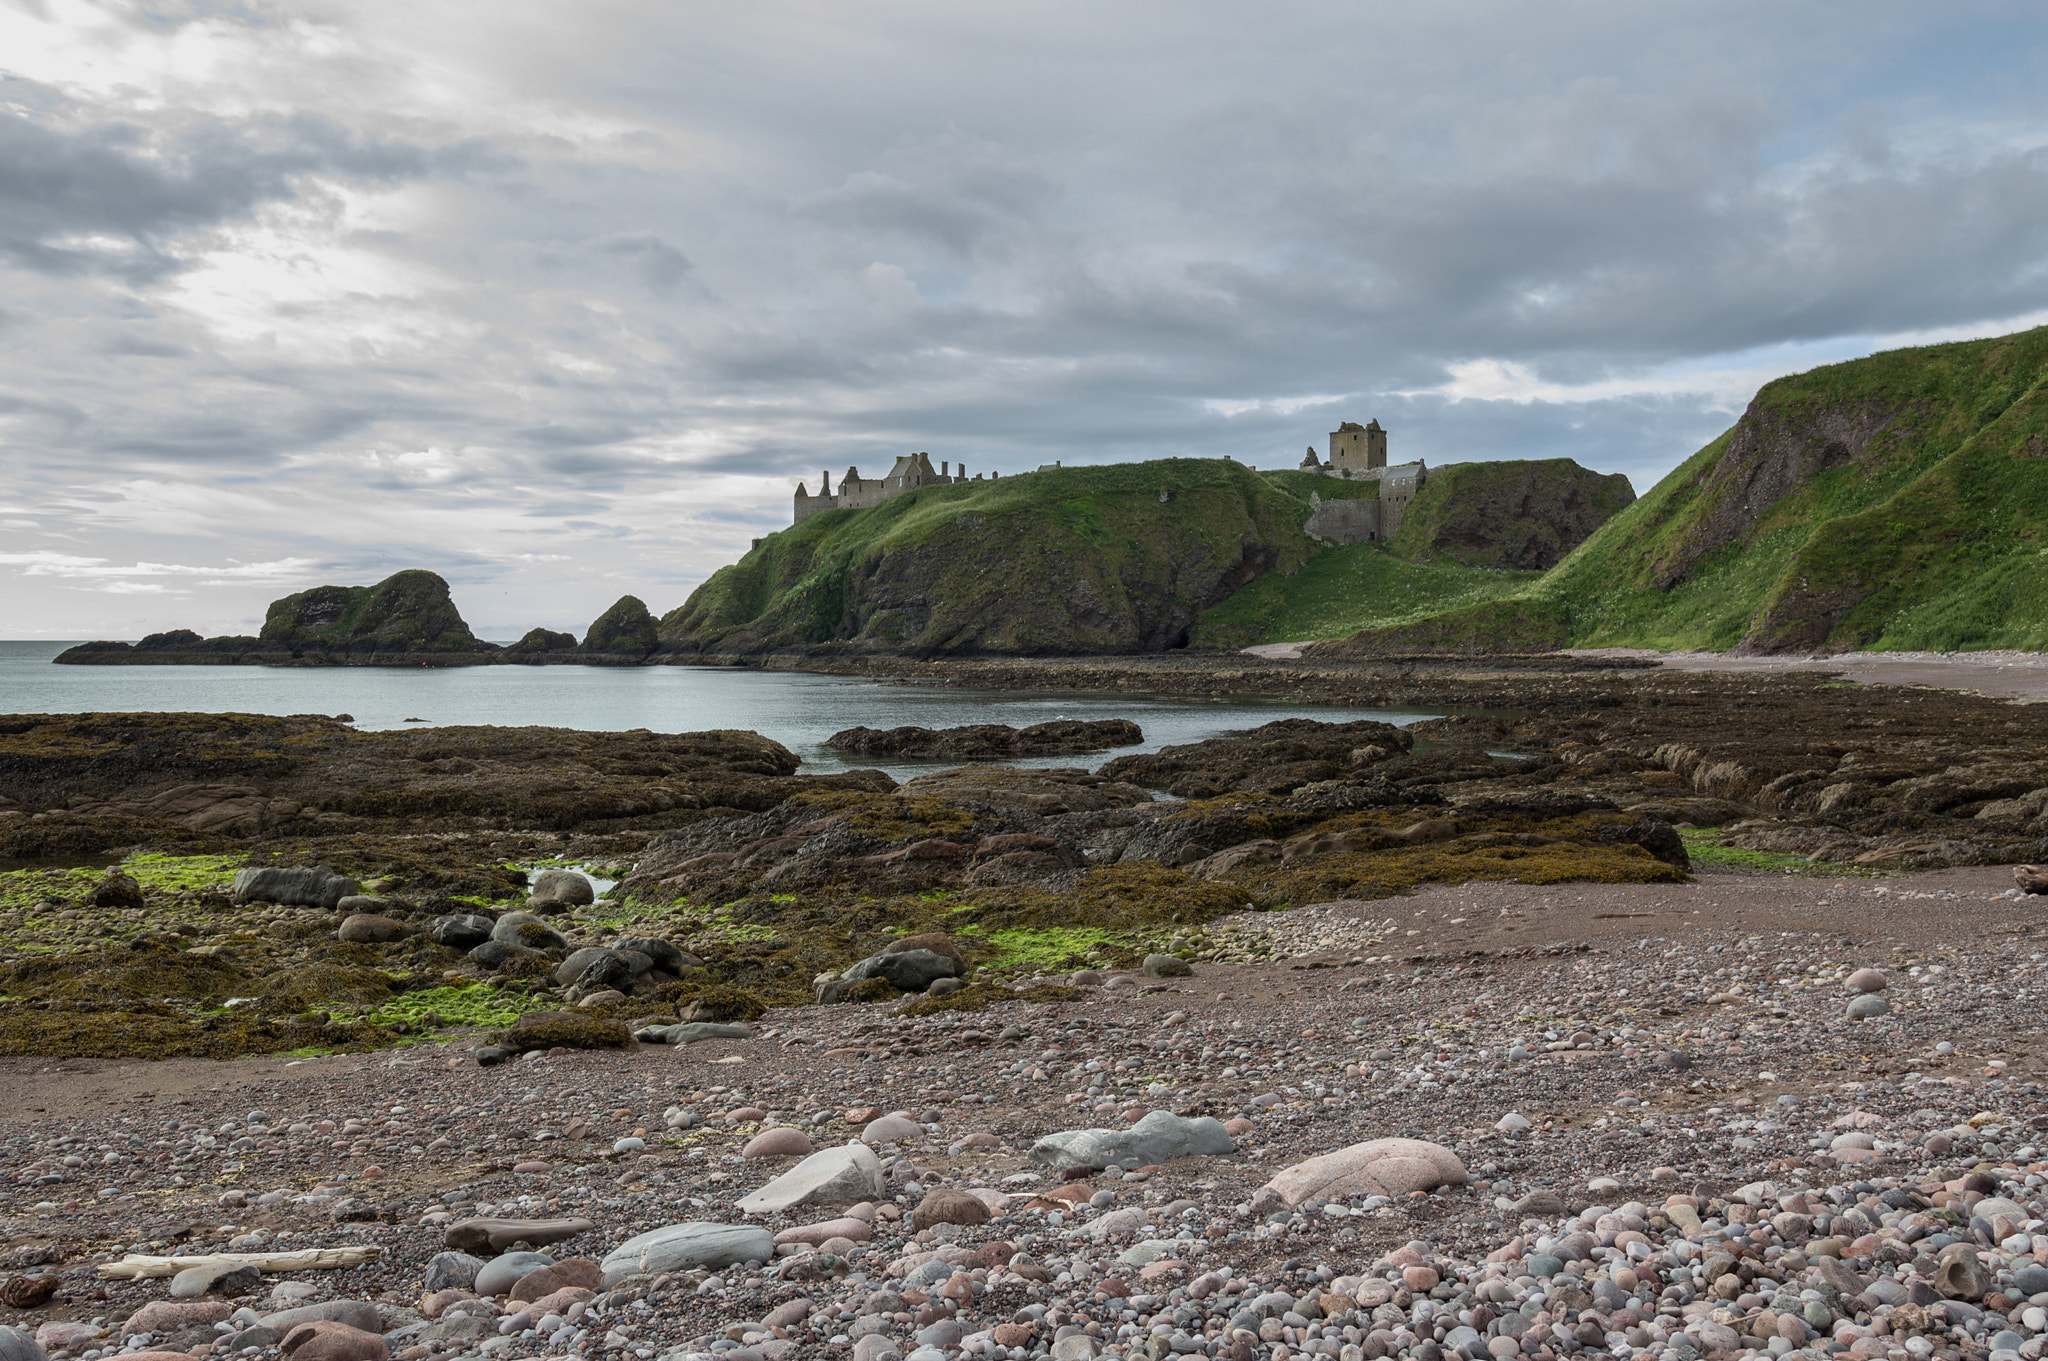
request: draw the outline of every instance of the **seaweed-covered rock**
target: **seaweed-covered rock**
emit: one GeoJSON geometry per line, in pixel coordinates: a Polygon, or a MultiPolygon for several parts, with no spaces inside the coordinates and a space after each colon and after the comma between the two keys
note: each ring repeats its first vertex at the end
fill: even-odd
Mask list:
{"type": "Polygon", "coordinates": [[[1610,824],[1595,830],[1594,839],[1597,844],[1630,844],[1642,847],[1657,859],[1684,871],[1692,869],[1689,854],[1679,833],[1670,823],[1648,817],[1639,817],[1626,824],[1610,824]]]}
{"type": "Polygon", "coordinates": [[[537,915],[531,912],[515,911],[500,917],[492,928],[491,937],[493,941],[524,946],[530,949],[545,951],[569,949],[567,940],[551,928],[537,915]]]}
{"type": "Polygon", "coordinates": [[[409,933],[405,924],[390,917],[376,914],[359,913],[347,917],[338,928],[337,935],[340,940],[353,943],[382,943],[400,939],[409,933]]]}
{"type": "Polygon", "coordinates": [[[87,895],[87,901],[92,907],[131,910],[144,908],[146,901],[141,886],[133,877],[119,868],[109,870],[87,895]]]}
{"type": "Polygon", "coordinates": [[[624,1022],[614,1019],[569,1012],[534,1012],[523,1015],[511,1028],[494,1038],[497,1045],[520,1052],[554,1048],[585,1049],[630,1048],[636,1043],[632,1031],[624,1022]]]}
{"type": "Polygon", "coordinates": [[[1245,732],[1148,753],[1119,757],[1104,765],[1100,773],[1105,779],[1164,789],[1183,799],[1211,798],[1231,792],[1287,794],[1305,785],[1336,780],[1355,769],[1413,749],[1413,736],[1394,725],[1368,720],[1337,724],[1288,718],[1245,732]]]}
{"type": "Polygon", "coordinates": [[[859,727],[835,733],[825,741],[828,747],[853,753],[927,759],[1014,759],[1019,757],[1092,753],[1143,742],[1143,734],[1138,724],[1124,719],[1093,721],[1059,719],[1019,729],[1007,725],[987,724],[938,729],[910,726],[884,730],[859,727]]]}
{"type": "Polygon", "coordinates": [[[893,797],[907,799],[931,796],[955,804],[979,805],[1004,813],[1042,817],[1151,803],[1152,796],[1136,785],[1079,769],[1054,768],[1046,769],[991,766],[972,766],[918,776],[900,786],[893,797]]]}
{"type": "Polygon", "coordinates": [[[492,970],[504,970],[525,961],[531,961],[537,966],[546,966],[553,959],[548,953],[510,941],[492,939],[485,941],[468,952],[468,957],[483,967],[492,970]]]}
{"type": "Polygon", "coordinates": [[[307,868],[260,867],[237,871],[232,884],[232,898],[237,903],[264,902],[335,910],[343,898],[359,895],[362,889],[356,880],[342,875],[324,864],[307,868]]]}

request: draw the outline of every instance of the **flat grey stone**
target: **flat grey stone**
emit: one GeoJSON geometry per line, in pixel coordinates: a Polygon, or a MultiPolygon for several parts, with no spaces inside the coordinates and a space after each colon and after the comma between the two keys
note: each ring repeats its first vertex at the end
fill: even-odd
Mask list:
{"type": "Polygon", "coordinates": [[[700,1266],[716,1268],[751,1260],[771,1262],[776,1258],[773,1237],[766,1229],[750,1225],[728,1225],[709,1222],[693,1222],[666,1226],[632,1237],[608,1254],[600,1264],[606,1288],[632,1276],[684,1270],[700,1266]]]}
{"type": "Polygon", "coordinates": [[[1210,1117],[1181,1117],[1167,1111],[1153,1110],[1128,1130],[1095,1128],[1065,1131],[1041,1138],[1030,1148],[1030,1160],[1047,1165],[1104,1167],[1114,1164],[1128,1169],[1162,1163],[1174,1158],[1198,1154],[1217,1155],[1233,1152],[1236,1146],[1220,1122],[1210,1117]]]}
{"type": "Polygon", "coordinates": [[[803,1205],[843,1206],[884,1197],[885,1185],[879,1159],[865,1143],[855,1142],[811,1154],[785,1173],[737,1202],[737,1208],[744,1214],[769,1214],[803,1205]]]}
{"type": "Polygon", "coordinates": [[[730,1039],[747,1040],[754,1038],[754,1032],[744,1025],[708,1022],[688,1022],[669,1025],[649,1027],[635,1033],[636,1037],[646,1042],[681,1045],[716,1039],[730,1039]]]}
{"type": "Polygon", "coordinates": [[[382,1315],[374,1304],[356,1300],[338,1300],[300,1306],[265,1315],[260,1320],[261,1325],[275,1329],[282,1336],[288,1335],[292,1329],[302,1323],[318,1321],[333,1321],[364,1331],[381,1334],[384,1329],[382,1315]]]}
{"type": "Polygon", "coordinates": [[[478,1270],[471,1288],[476,1295],[488,1297],[506,1293],[525,1275],[532,1271],[555,1265],[556,1259],[548,1254],[536,1252],[508,1252],[485,1264],[478,1270]]]}

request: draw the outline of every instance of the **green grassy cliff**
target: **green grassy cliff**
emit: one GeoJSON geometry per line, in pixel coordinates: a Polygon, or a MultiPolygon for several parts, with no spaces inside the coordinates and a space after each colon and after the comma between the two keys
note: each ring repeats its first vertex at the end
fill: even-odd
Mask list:
{"type": "MultiPolygon", "coordinates": [[[[825,511],[766,538],[738,563],[720,570],[659,624],[663,650],[671,654],[749,654],[790,648],[926,652],[1079,653],[1149,651],[1185,645],[1203,609],[1219,604],[1263,572],[1296,572],[1316,548],[1302,529],[1307,495],[1230,460],[1173,459],[1140,464],[1067,468],[907,493],[871,509],[825,511]]],[[[1339,496],[1346,484],[1337,479],[1300,475],[1339,496]]]]}
{"type": "Polygon", "coordinates": [[[1892,351],[1778,380],[1761,389],[1739,422],[1606,524],[1546,575],[1504,599],[1375,629],[1324,647],[1327,655],[1444,650],[1526,650],[1533,646],[1619,645],[1769,652],[1856,649],[2048,648],[2048,398],[2048,327],[1996,339],[1892,351]]]}

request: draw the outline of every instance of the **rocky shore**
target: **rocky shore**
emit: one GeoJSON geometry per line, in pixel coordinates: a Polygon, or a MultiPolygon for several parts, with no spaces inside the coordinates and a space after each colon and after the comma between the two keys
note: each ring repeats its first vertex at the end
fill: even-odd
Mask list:
{"type": "Polygon", "coordinates": [[[1058,974],[1062,994],[961,1013],[898,1003],[772,1009],[726,1037],[608,1051],[534,1050],[518,1061],[477,1067],[472,1042],[322,1058],[146,1063],[4,1060],[15,1087],[0,1197],[13,1354],[70,1357],[548,1357],[1023,1361],[1028,1357],[1437,1358],[2038,1358],[2048,1346],[2041,1042],[2033,1026],[2038,914],[2002,871],[1979,869],[1831,880],[1717,870],[1660,885],[1428,885],[1412,897],[1219,918],[1213,929],[1266,934],[1265,962],[1058,974]],[[155,1279],[122,1279],[128,1258],[305,1252],[354,1249],[364,1264],[262,1271],[222,1262],[155,1279]]]}

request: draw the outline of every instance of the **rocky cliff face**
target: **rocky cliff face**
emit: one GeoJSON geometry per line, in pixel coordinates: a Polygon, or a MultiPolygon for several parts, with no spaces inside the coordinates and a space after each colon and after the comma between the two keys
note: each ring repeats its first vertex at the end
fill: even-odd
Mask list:
{"type": "Polygon", "coordinates": [[[586,654],[639,658],[654,652],[659,643],[656,621],[644,603],[637,596],[625,595],[598,617],[588,629],[581,650],[586,654]]]}
{"type": "Polygon", "coordinates": [[[270,606],[260,638],[298,648],[361,653],[425,652],[463,652],[492,650],[492,645],[477,641],[452,602],[447,582],[432,571],[414,569],[399,572],[371,587],[322,586],[281,598],[270,606]]]}
{"type": "Polygon", "coordinates": [[[1595,473],[1568,459],[1472,462],[1432,472],[1409,508],[1389,548],[1407,559],[1448,558],[1469,566],[1531,570],[1547,570],[1636,498],[1625,475],[1595,473]]]}

